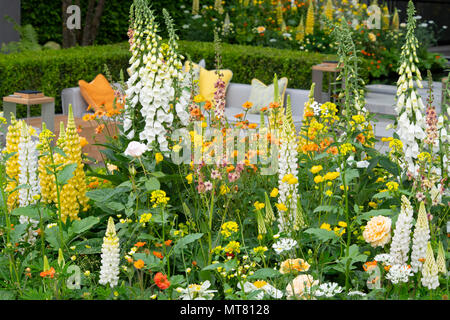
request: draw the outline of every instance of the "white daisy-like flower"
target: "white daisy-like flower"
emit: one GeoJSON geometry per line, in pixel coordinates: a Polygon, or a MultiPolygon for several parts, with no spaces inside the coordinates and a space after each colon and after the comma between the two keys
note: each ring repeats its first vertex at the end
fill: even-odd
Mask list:
{"type": "Polygon", "coordinates": [[[283,252],[292,250],[297,244],[297,241],[289,238],[283,238],[278,241],[279,242],[274,243],[272,247],[275,251],[277,254],[281,254],[283,252]]]}
{"type": "Polygon", "coordinates": [[[210,284],[209,280],[207,280],[200,284],[191,284],[186,288],[177,287],[176,291],[181,294],[179,298],[182,300],[210,300],[214,297],[214,293],[218,291],[216,290],[208,290],[211,284],[210,284]]]}
{"type": "MultiPolygon", "coordinates": [[[[259,281],[250,282],[248,281],[243,284],[243,289],[245,293],[249,293],[254,292],[260,290],[258,291],[261,291],[256,294],[255,299],[260,300],[264,298],[264,294],[266,294],[271,297],[277,299],[281,299],[283,295],[282,291],[279,290],[274,287],[265,281],[261,280],[257,280],[259,281]]],[[[242,290],[240,283],[238,283],[238,288],[242,290]]]]}

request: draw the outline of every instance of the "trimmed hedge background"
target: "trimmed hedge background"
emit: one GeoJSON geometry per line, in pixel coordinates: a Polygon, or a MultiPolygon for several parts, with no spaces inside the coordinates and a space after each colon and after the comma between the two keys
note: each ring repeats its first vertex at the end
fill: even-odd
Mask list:
{"type": "MultiPolygon", "coordinates": [[[[38,52],[28,52],[5,55],[0,55],[0,97],[11,94],[16,90],[32,89],[42,91],[48,96],[56,97],[56,113],[61,113],[61,91],[65,88],[78,86],[78,80],[92,81],[97,74],[104,72],[104,64],[108,65],[114,80],[118,80],[121,68],[126,76],[130,55],[128,42],[118,44],[98,46],[80,47],[58,50],[46,50],[38,52]]],[[[289,78],[288,87],[293,88],[309,89],[312,78],[312,66],[326,60],[333,60],[335,56],[262,47],[222,44],[222,61],[223,67],[233,70],[232,82],[249,84],[252,78],[257,78],[265,83],[272,83],[275,72],[279,77],[285,77],[289,78]]],[[[207,69],[213,69],[215,65],[214,43],[179,41],[179,52],[185,56],[189,56],[195,63],[205,58],[207,69]]]]}

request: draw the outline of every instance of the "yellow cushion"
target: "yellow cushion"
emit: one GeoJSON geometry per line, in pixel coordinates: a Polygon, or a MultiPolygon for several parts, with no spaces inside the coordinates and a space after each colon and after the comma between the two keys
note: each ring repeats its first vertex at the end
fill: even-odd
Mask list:
{"type": "MultiPolygon", "coordinates": [[[[83,80],[79,80],[78,84],[80,88],[81,94],[88,104],[96,111],[103,111],[110,112],[114,110],[114,101],[115,97],[113,89],[106,78],[101,74],[100,74],[95,77],[95,79],[89,83],[83,80]]],[[[124,107],[116,102],[116,106],[115,110],[121,109],[124,107]]]]}
{"type": "MultiPolygon", "coordinates": [[[[199,94],[203,96],[207,100],[211,102],[213,101],[216,90],[214,86],[217,81],[219,77],[216,73],[216,70],[207,70],[192,62],[192,66],[194,69],[198,68],[200,69],[199,78],[199,94]]],[[[233,74],[231,70],[225,69],[221,69],[220,72],[222,75],[222,79],[225,83],[225,90],[226,90],[232,78],[233,74]]],[[[190,63],[186,62],[185,65],[185,71],[189,73],[190,67],[190,63]]]]}

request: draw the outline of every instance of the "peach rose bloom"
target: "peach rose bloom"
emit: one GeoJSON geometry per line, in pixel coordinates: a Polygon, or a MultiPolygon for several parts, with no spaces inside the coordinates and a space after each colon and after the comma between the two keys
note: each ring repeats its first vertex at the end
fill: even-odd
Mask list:
{"type": "Polygon", "coordinates": [[[391,239],[391,233],[390,235],[391,227],[391,218],[383,216],[379,215],[381,216],[376,216],[371,218],[371,219],[367,224],[363,233],[363,236],[366,242],[370,243],[372,247],[383,246],[388,243],[391,239]]]}
{"type": "Polygon", "coordinates": [[[305,288],[310,288],[315,285],[319,285],[319,281],[314,279],[311,275],[308,275],[302,274],[293,279],[292,282],[290,282],[286,288],[286,294],[287,298],[291,298],[295,296],[298,297],[302,297],[303,299],[307,299],[307,295],[305,295],[305,288]]]}
{"type": "Polygon", "coordinates": [[[280,271],[283,275],[284,274],[290,273],[294,271],[303,272],[308,271],[310,267],[310,265],[302,259],[298,258],[296,259],[288,259],[282,262],[280,267],[280,271]]]}

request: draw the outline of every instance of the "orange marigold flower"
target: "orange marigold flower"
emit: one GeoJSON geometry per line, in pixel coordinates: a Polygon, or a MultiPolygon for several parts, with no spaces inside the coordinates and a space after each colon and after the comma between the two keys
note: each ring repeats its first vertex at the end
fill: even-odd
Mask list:
{"type": "Polygon", "coordinates": [[[259,110],[262,112],[264,112],[268,110],[268,107],[264,107],[259,110]]]}
{"type": "Polygon", "coordinates": [[[143,268],[145,264],[143,260],[141,259],[138,260],[134,262],[134,266],[138,269],[139,269],[143,268]]]}
{"type": "Polygon", "coordinates": [[[253,129],[257,128],[258,125],[256,123],[252,123],[248,125],[248,128],[253,129]]]}
{"type": "Polygon", "coordinates": [[[160,259],[163,259],[163,257],[162,253],[157,251],[153,251],[153,255],[160,259]]]}
{"type": "Polygon", "coordinates": [[[138,247],[142,247],[147,243],[145,242],[138,242],[133,246],[138,247]]]}
{"type": "Polygon", "coordinates": [[[240,119],[244,117],[244,114],[242,113],[238,114],[237,114],[233,117],[240,119]]]}
{"type": "Polygon", "coordinates": [[[170,240],[167,240],[163,243],[167,246],[170,246],[171,245],[173,241],[169,239],[170,240]]]}
{"type": "Polygon", "coordinates": [[[170,285],[170,283],[166,275],[164,275],[160,272],[159,272],[155,274],[154,279],[155,284],[161,289],[163,290],[167,289],[170,285]]]}
{"type": "Polygon", "coordinates": [[[201,112],[199,108],[193,108],[190,112],[191,116],[195,117],[200,116],[201,116],[201,112]]]}

